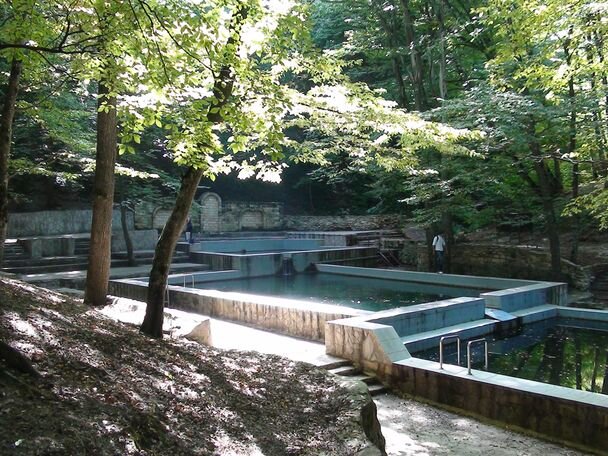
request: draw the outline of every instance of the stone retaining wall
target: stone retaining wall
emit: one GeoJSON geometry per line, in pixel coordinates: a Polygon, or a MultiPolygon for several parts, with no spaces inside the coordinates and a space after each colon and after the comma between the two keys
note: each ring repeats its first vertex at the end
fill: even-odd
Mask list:
{"type": "Polygon", "coordinates": [[[336,231],[343,230],[348,231],[352,230],[356,231],[377,230],[396,229],[402,225],[401,217],[397,215],[371,215],[355,216],[351,215],[341,216],[301,216],[289,215],[284,217],[284,225],[287,230],[316,231],[336,231]]]}
{"type": "MultiPolygon", "coordinates": [[[[13,213],[9,214],[8,232],[8,238],[19,238],[35,236],[49,236],[79,233],[86,233],[91,232],[92,210],[88,209],[78,210],[44,211],[21,213],[13,213]]],[[[121,230],[120,214],[120,210],[113,210],[113,231],[121,230]]],[[[129,213],[127,219],[127,223],[130,230],[134,229],[133,215],[129,213]]]]}
{"type": "MultiPolygon", "coordinates": [[[[556,280],[550,268],[551,264],[550,253],[545,249],[532,249],[528,247],[492,244],[457,243],[450,254],[450,273],[485,276],[519,278],[529,280],[556,280]]],[[[562,272],[564,277],[559,279],[580,290],[588,290],[593,277],[589,268],[582,267],[562,258],[562,272]]],[[[416,266],[419,271],[428,271],[432,269],[428,261],[428,251],[426,245],[418,244],[416,248],[416,266]]],[[[404,255],[412,256],[410,246],[404,255]]]]}

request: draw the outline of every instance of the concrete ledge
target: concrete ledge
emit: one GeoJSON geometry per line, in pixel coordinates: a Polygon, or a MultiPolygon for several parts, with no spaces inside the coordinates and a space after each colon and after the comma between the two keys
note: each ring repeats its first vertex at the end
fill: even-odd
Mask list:
{"type": "Polygon", "coordinates": [[[415,334],[401,338],[402,343],[405,345],[409,352],[413,353],[435,347],[438,347],[441,337],[448,335],[457,334],[462,339],[468,339],[486,335],[492,333],[496,328],[497,324],[496,320],[484,319],[471,322],[468,322],[417,334],[415,334]]]}
{"type": "Polygon", "coordinates": [[[608,446],[608,400],[607,396],[493,374],[474,370],[472,375],[466,375],[466,369],[454,366],[444,366],[445,370],[439,370],[438,363],[412,358],[394,363],[390,377],[385,379],[395,388],[405,393],[471,412],[475,414],[549,437],[554,440],[580,446],[584,448],[605,451],[608,446]]]}
{"type": "Polygon", "coordinates": [[[547,282],[541,282],[524,286],[484,293],[479,296],[484,298],[488,307],[499,309],[508,312],[512,313],[516,311],[549,303],[557,305],[565,305],[567,297],[567,284],[547,282]]]}
{"type": "MultiPolygon", "coordinates": [[[[315,340],[323,341],[325,337],[325,322],[333,320],[337,320],[371,313],[366,311],[351,309],[346,307],[318,304],[312,302],[273,298],[239,293],[229,293],[211,290],[190,289],[179,286],[169,286],[169,307],[214,317],[246,323],[255,327],[269,329],[283,334],[315,340]]],[[[142,301],[146,301],[147,283],[135,280],[114,280],[109,283],[109,293],[116,296],[120,296],[142,301]]]]}
{"type": "Polygon", "coordinates": [[[320,272],[365,277],[370,277],[391,280],[398,280],[411,282],[426,283],[437,285],[442,285],[490,290],[494,290],[524,286],[538,283],[533,281],[487,277],[420,272],[384,269],[372,269],[345,266],[329,265],[321,265],[317,267],[320,272]]]}
{"type": "Polygon", "coordinates": [[[367,370],[371,370],[385,376],[390,376],[393,363],[411,356],[400,340],[393,327],[364,321],[359,318],[352,318],[343,320],[326,322],[325,331],[325,342],[327,354],[347,359],[367,370]]]}
{"type": "Polygon", "coordinates": [[[479,298],[472,298],[463,297],[392,309],[376,313],[368,321],[393,326],[400,337],[434,330],[462,323],[483,319],[485,314],[484,300],[479,298]]]}

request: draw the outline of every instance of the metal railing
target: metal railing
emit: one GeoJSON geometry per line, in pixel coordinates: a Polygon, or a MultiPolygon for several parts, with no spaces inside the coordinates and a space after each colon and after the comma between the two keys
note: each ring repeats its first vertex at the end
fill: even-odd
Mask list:
{"type": "Polygon", "coordinates": [[[484,366],[487,371],[488,367],[488,344],[485,338],[478,339],[472,340],[467,343],[467,370],[468,368],[467,374],[472,376],[471,367],[471,345],[482,342],[484,343],[484,348],[485,364],[484,366]]]}
{"type": "Polygon", "coordinates": [[[183,286],[185,289],[186,285],[186,278],[189,277],[191,278],[191,285],[193,289],[195,286],[195,278],[194,274],[190,274],[188,275],[183,275],[183,286]]]}
{"type": "Polygon", "coordinates": [[[460,345],[461,341],[459,336],[457,335],[451,335],[449,336],[445,336],[441,337],[439,345],[439,355],[440,369],[443,369],[443,345],[444,341],[450,339],[454,339],[454,337],[457,341],[457,365],[460,366],[460,345]]]}

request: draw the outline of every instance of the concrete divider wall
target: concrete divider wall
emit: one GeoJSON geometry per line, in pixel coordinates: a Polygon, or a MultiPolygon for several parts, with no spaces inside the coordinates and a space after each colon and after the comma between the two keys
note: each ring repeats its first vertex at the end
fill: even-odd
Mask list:
{"type": "Polygon", "coordinates": [[[375,323],[392,326],[400,337],[434,330],[472,321],[483,319],[485,315],[485,303],[483,299],[462,297],[399,308],[376,313],[367,321],[375,323]]]}
{"type": "Polygon", "coordinates": [[[323,263],[333,263],[350,264],[358,266],[364,266],[377,262],[377,249],[372,247],[356,247],[354,248],[334,248],[296,252],[280,253],[226,254],[203,252],[191,252],[191,257],[193,261],[204,264],[208,264],[211,270],[229,270],[234,269],[241,270],[245,277],[272,275],[279,273],[283,265],[284,255],[290,256],[295,271],[299,273],[304,272],[314,264],[323,263]]]}
{"type": "MultiPolygon", "coordinates": [[[[130,236],[135,250],[154,250],[158,239],[158,232],[154,229],[150,229],[148,230],[142,230],[130,231],[130,236]]],[[[127,249],[123,232],[122,230],[113,232],[111,246],[112,252],[125,252],[127,249]]]]}
{"type": "Polygon", "coordinates": [[[317,249],[322,246],[322,240],[318,239],[295,239],[277,238],[261,239],[240,239],[211,241],[207,240],[197,243],[195,247],[197,251],[211,252],[238,253],[254,253],[259,251],[286,250],[310,250],[317,249]]]}
{"type": "MultiPolygon", "coordinates": [[[[228,293],[191,289],[174,286],[169,286],[169,307],[201,314],[245,323],[256,327],[268,329],[281,333],[293,336],[306,338],[312,340],[323,341],[325,337],[325,325],[327,321],[337,320],[367,313],[343,307],[320,305],[309,302],[277,299],[234,293],[228,293]]],[[[118,280],[109,282],[109,291],[111,295],[119,296],[142,301],[146,301],[147,283],[132,280],[118,280]]]]}
{"type": "Polygon", "coordinates": [[[355,317],[326,323],[325,336],[327,353],[350,360],[365,370],[372,371],[385,383],[395,390],[458,409],[528,431],[534,432],[554,440],[589,449],[604,451],[608,448],[608,398],[597,394],[476,371],[471,375],[466,375],[466,369],[454,366],[445,366],[450,370],[439,370],[437,363],[412,357],[404,347],[393,327],[370,321],[370,317],[355,317]]]}

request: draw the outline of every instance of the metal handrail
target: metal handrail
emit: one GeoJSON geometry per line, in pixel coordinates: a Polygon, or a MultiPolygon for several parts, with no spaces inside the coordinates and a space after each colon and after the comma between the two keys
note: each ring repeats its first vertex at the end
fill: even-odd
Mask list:
{"type": "Polygon", "coordinates": [[[191,283],[193,289],[195,286],[195,278],[194,274],[188,274],[190,275],[184,274],[183,277],[183,286],[185,289],[186,285],[186,278],[189,277],[191,278],[191,283]]]}
{"type": "Polygon", "coordinates": [[[445,336],[441,337],[439,345],[439,353],[440,369],[443,369],[443,344],[444,340],[456,338],[454,339],[457,339],[457,363],[459,367],[460,365],[460,346],[461,340],[459,336],[457,335],[448,335],[450,336],[445,336]]]}
{"type": "Polygon", "coordinates": [[[469,341],[467,344],[467,366],[468,370],[467,374],[472,376],[471,369],[471,346],[476,343],[481,342],[485,343],[484,344],[485,352],[485,365],[484,367],[487,371],[488,367],[488,344],[486,339],[484,338],[480,338],[482,339],[477,339],[469,341]]]}

